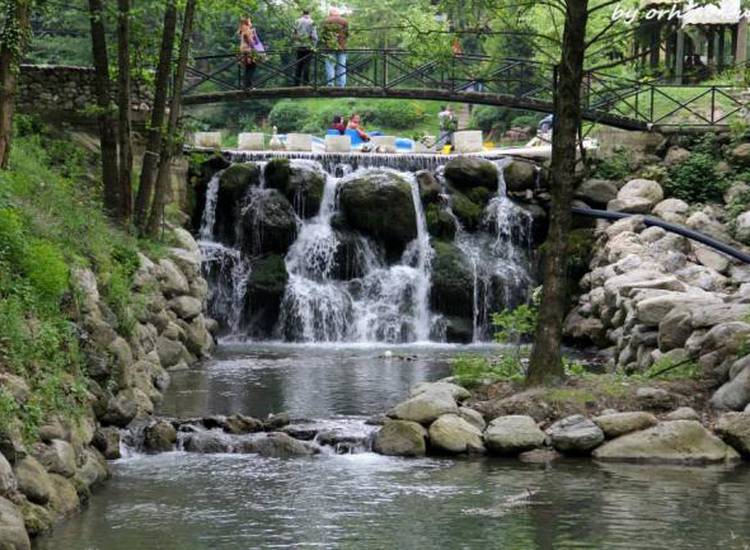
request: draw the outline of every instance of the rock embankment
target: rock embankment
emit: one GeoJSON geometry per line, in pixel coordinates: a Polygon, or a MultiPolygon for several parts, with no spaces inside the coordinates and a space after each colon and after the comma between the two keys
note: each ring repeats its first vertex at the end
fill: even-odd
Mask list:
{"type": "Polygon", "coordinates": [[[714,426],[704,426],[693,409],[682,407],[663,415],[661,419],[646,411],[604,411],[601,415],[591,418],[578,414],[565,417],[545,425],[526,415],[518,414],[503,415],[485,420],[474,410],[461,404],[470,396],[465,389],[445,381],[430,384],[422,384],[413,390],[413,396],[392,409],[374,439],[374,450],[380,454],[411,457],[430,455],[486,454],[518,458],[525,461],[546,462],[562,456],[590,456],[599,461],[642,462],[688,464],[732,463],[750,455],[750,413],[729,413],[720,417],[714,426]]]}
{"type": "MultiPolygon", "coordinates": [[[[93,272],[87,269],[72,270],[72,280],[78,307],[73,317],[80,333],[80,347],[88,368],[87,392],[90,406],[84,415],[72,418],[61,414],[44,420],[34,441],[14,426],[2,426],[0,432],[0,548],[30,549],[30,538],[49,529],[56,521],[77,511],[89,498],[92,488],[109,476],[106,459],[120,458],[120,430],[135,420],[149,418],[169,382],[169,371],[188,367],[210,353],[215,344],[212,334],[214,323],[206,317],[207,284],[200,274],[200,252],[194,239],[184,230],[174,227],[171,231],[175,246],[167,249],[164,257],[152,260],[141,254],[139,266],[134,278],[134,303],[130,307],[132,319],[119,319],[100,296],[99,282],[93,272]]],[[[26,383],[23,378],[3,373],[0,386],[13,389],[12,395],[22,403],[26,383]]]]}
{"type": "MultiPolygon", "coordinates": [[[[700,376],[716,389],[711,402],[718,409],[743,410],[750,402],[750,361],[745,356],[750,334],[750,267],[703,245],[657,227],[647,227],[642,216],[636,215],[613,223],[600,222],[597,226],[597,240],[589,271],[580,282],[582,294],[565,322],[565,332],[571,339],[594,343],[610,357],[611,366],[630,372],[642,372],[657,364],[664,367],[692,362],[697,365],[700,376]]],[[[609,209],[637,214],[648,214],[701,232],[740,249],[744,246],[732,238],[720,208],[712,205],[693,207],[676,198],[665,198],[661,186],[653,180],[636,179],[625,183],[608,203],[609,209]]]]}

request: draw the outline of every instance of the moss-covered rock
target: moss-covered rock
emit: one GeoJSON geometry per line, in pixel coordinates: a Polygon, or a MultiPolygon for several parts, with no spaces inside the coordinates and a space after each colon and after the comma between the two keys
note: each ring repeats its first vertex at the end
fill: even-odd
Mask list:
{"type": "Polygon", "coordinates": [[[340,205],[349,226],[384,244],[389,251],[400,255],[405,245],[416,237],[417,233],[416,217],[409,183],[399,176],[389,172],[372,172],[347,182],[340,189],[340,205]]]}
{"type": "Polygon", "coordinates": [[[246,320],[252,336],[270,337],[279,316],[281,303],[288,280],[288,275],[283,257],[277,254],[273,254],[256,260],[251,267],[251,272],[248,279],[246,299],[247,303],[246,308],[247,315],[246,320]]]}
{"type": "Polygon", "coordinates": [[[537,171],[534,165],[527,161],[522,161],[514,160],[506,165],[503,172],[504,179],[507,191],[516,192],[524,191],[528,189],[533,189],[536,187],[537,171]]]}
{"type": "Polygon", "coordinates": [[[433,242],[434,256],[432,262],[432,276],[431,305],[433,310],[444,314],[467,318],[471,318],[473,311],[473,277],[468,260],[456,245],[450,242],[438,240],[433,242]]]}
{"type": "Polygon", "coordinates": [[[450,161],[446,164],[444,174],[451,184],[460,189],[468,189],[476,187],[496,188],[498,179],[498,171],[495,164],[487,160],[475,157],[460,157],[450,161]]]}
{"type": "Polygon", "coordinates": [[[264,170],[264,175],[267,187],[279,190],[291,203],[299,216],[305,218],[315,216],[319,211],[325,187],[325,175],[310,164],[292,163],[289,159],[278,158],[269,161],[264,170]]]}
{"type": "Polygon", "coordinates": [[[290,203],[277,189],[266,189],[253,194],[250,205],[245,209],[242,220],[244,235],[243,250],[248,255],[254,255],[270,253],[284,254],[295,240],[297,235],[297,217],[290,203]]]}
{"type": "Polygon", "coordinates": [[[214,233],[217,239],[228,244],[234,244],[237,240],[236,227],[245,198],[251,185],[257,185],[260,177],[260,170],[256,164],[233,164],[222,173],[219,179],[219,187],[217,196],[214,233]]]}
{"type": "Polygon", "coordinates": [[[467,190],[465,194],[467,198],[473,202],[482,206],[486,206],[493,194],[487,187],[479,186],[472,189],[467,190]]]}
{"type": "Polygon", "coordinates": [[[483,215],[483,210],[482,206],[474,202],[461,192],[454,192],[452,195],[452,210],[463,226],[468,231],[476,231],[479,227],[481,223],[483,215]]]}
{"type": "Polygon", "coordinates": [[[450,241],[454,238],[457,228],[455,219],[449,212],[435,204],[429,204],[426,209],[425,214],[428,231],[433,237],[450,241]]]}
{"type": "Polygon", "coordinates": [[[426,205],[438,202],[441,191],[441,187],[432,172],[425,170],[421,170],[415,174],[419,187],[421,203],[426,206],[426,205]]]}

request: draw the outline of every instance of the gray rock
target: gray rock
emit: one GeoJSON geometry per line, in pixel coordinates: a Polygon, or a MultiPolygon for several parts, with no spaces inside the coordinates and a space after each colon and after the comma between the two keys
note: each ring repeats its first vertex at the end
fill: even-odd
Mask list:
{"type": "Polygon", "coordinates": [[[750,366],[745,366],[735,377],[724,384],[714,393],[710,400],[711,407],[718,409],[741,411],[750,403],[750,366]]]}
{"type": "Polygon", "coordinates": [[[178,364],[181,361],[185,361],[189,356],[188,350],[185,347],[181,342],[160,336],[157,340],[156,347],[160,362],[163,367],[168,368],[178,364]]]}
{"type": "Polygon", "coordinates": [[[594,423],[604,432],[605,437],[609,439],[621,436],[631,432],[645,429],[653,426],[657,424],[657,418],[648,412],[619,412],[617,413],[598,416],[593,419],[594,423]]]}
{"type": "Polygon", "coordinates": [[[617,198],[621,200],[626,199],[646,199],[649,203],[649,209],[664,199],[664,193],[662,188],[656,181],[643,179],[635,179],[630,181],[618,191],[617,198]]]}
{"type": "Polygon", "coordinates": [[[35,458],[28,456],[18,463],[15,468],[15,474],[17,481],[19,491],[25,495],[32,502],[43,505],[49,501],[53,488],[51,481],[47,472],[42,465],[35,458]]]}
{"type": "Polygon", "coordinates": [[[172,299],[169,303],[169,307],[181,318],[187,321],[190,321],[199,315],[203,309],[202,303],[197,299],[191,296],[183,295],[172,299]]]}
{"type": "Polygon", "coordinates": [[[447,382],[441,381],[436,382],[425,382],[415,385],[410,391],[410,398],[428,392],[447,392],[457,401],[462,401],[469,398],[472,394],[470,392],[461,386],[447,382]]]}
{"type": "Polygon", "coordinates": [[[147,452],[157,453],[168,452],[172,450],[177,440],[177,434],[173,425],[168,421],[161,419],[147,426],[144,430],[144,447],[147,452]]]}
{"type": "Polygon", "coordinates": [[[435,449],[449,453],[455,454],[467,452],[474,453],[483,453],[485,449],[483,444],[481,431],[476,427],[457,415],[451,414],[447,414],[441,416],[431,424],[428,431],[430,440],[430,446],[435,449]]]}
{"type": "Polygon", "coordinates": [[[67,477],[74,477],[76,468],[76,455],[72,446],[67,441],[56,439],[47,444],[42,444],[38,446],[38,450],[36,454],[36,458],[49,473],[55,473],[67,477]]]}
{"type": "Polygon", "coordinates": [[[691,322],[692,317],[689,311],[677,308],[669,312],[659,324],[658,339],[659,349],[664,352],[683,347],[690,336],[693,330],[691,322]]]}
{"type": "Polygon", "coordinates": [[[690,206],[685,202],[679,199],[673,198],[668,198],[658,203],[653,209],[653,214],[669,222],[682,224],[685,220],[690,206]]]}
{"type": "Polygon", "coordinates": [[[594,451],[593,455],[596,459],[606,461],[623,461],[681,463],[712,463],[739,460],[739,454],[733,449],[703,427],[699,422],[686,420],[664,422],[646,430],[628,434],[608,442],[594,451]]]}
{"type": "Polygon", "coordinates": [[[664,163],[668,166],[675,166],[680,164],[686,161],[691,155],[689,151],[683,148],[676,145],[674,145],[668,149],[664,159],[664,163]]]}
{"type": "Polygon", "coordinates": [[[418,423],[410,421],[392,420],[388,420],[376,434],[373,447],[375,451],[380,454],[394,456],[424,456],[426,452],[426,445],[427,431],[418,423]]]}
{"type": "Polygon", "coordinates": [[[158,278],[161,284],[161,288],[165,295],[170,296],[185,294],[189,294],[189,284],[185,276],[172,260],[165,258],[159,260],[157,274],[158,278]]]}
{"type": "Polygon", "coordinates": [[[662,388],[642,387],[636,390],[636,398],[638,401],[644,408],[662,410],[668,410],[674,408],[677,403],[677,397],[662,388]]]}
{"type": "Polygon", "coordinates": [[[718,420],[715,427],[716,431],[724,441],[730,445],[742,455],[746,457],[750,457],[750,414],[746,413],[728,413],[721,416],[718,420]]]}
{"type": "Polygon", "coordinates": [[[16,490],[17,486],[17,481],[11,466],[4,455],[0,454],[0,495],[8,495],[16,490]]]}
{"type": "Polygon", "coordinates": [[[693,408],[684,406],[685,407],[680,407],[669,413],[665,417],[665,419],[670,421],[675,420],[691,420],[700,421],[700,416],[693,408]]]}
{"type": "Polygon", "coordinates": [[[82,455],[82,462],[81,466],[77,468],[76,474],[74,480],[78,487],[82,486],[88,489],[106,480],[109,475],[106,462],[103,456],[94,449],[84,449],[82,455]]]}
{"type": "Polygon", "coordinates": [[[656,326],[674,309],[678,307],[685,308],[698,309],[713,304],[717,304],[722,301],[714,295],[706,293],[698,294],[691,294],[680,292],[670,292],[664,294],[639,301],[636,306],[636,313],[638,321],[649,326],[656,326]]]}
{"type": "Polygon", "coordinates": [[[24,500],[19,506],[22,515],[26,530],[30,537],[35,537],[47,531],[52,527],[54,520],[51,513],[45,507],[24,500]]]}
{"type": "Polygon", "coordinates": [[[121,458],[120,447],[120,432],[118,428],[113,426],[108,427],[100,427],[96,429],[94,436],[93,443],[94,447],[100,451],[107,460],[113,460],[121,458]]]}
{"type": "Polygon", "coordinates": [[[101,419],[103,423],[120,427],[126,427],[135,417],[151,414],[153,411],[153,403],[145,393],[138,388],[128,388],[121,391],[115,396],[108,401],[106,412],[101,419]]]}
{"type": "Polygon", "coordinates": [[[429,424],[444,414],[458,414],[458,407],[452,395],[445,391],[432,391],[417,395],[395,406],[388,414],[390,417],[401,420],[407,420],[425,424],[429,424]]]}
{"type": "Polygon", "coordinates": [[[0,548],[11,550],[30,550],[31,547],[29,537],[26,530],[23,516],[20,511],[10,500],[0,497],[0,548]]]}
{"type": "Polygon", "coordinates": [[[480,413],[475,410],[468,407],[463,406],[459,408],[458,415],[465,420],[476,427],[481,431],[484,431],[486,424],[485,420],[480,413]]]}
{"type": "Polygon", "coordinates": [[[261,456],[275,458],[287,458],[294,457],[311,456],[320,452],[319,446],[310,442],[300,441],[282,432],[271,432],[271,433],[253,436],[249,439],[241,441],[236,448],[236,452],[258,454],[261,456]]]}
{"type": "Polygon", "coordinates": [[[581,415],[572,415],[556,422],[549,427],[546,431],[551,440],[552,445],[559,451],[573,454],[586,453],[600,444],[604,439],[604,433],[594,422],[581,415]]]}
{"type": "Polygon", "coordinates": [[[653,203],[650,199],[643,197],[628,197],[624,198],[619,198],[609,201],[607,205],[607,210],[619,212],[638,214],[646,214],[650,212],[653,203]]]}
{"type": "Polygon", "coordinates": [[[221,430],[208,430],[193,433],[185,440],[184,445],[185,451],[190,452],[207,454],[226,453],[230,451],[231,447],[229,439],[221,430]]]}
{"type": "Polygon", "coordinates": [[[546,438],[545,434],[537,425],[532,417],[521,415],[509,415],[496,418],[490,422],[484,433],[485,443],[490,452],[506,455],[515,455],[541,446],[546,438]]]}
{"type": "Polygon", "coordinates": [[[50,497],[49,506],[53,511],[62,516],[67,516],[77,511],[81,503],[76,487],[71,479],[66,478],[57,474],[50,474],[49,476],[53,489],[50,497]]]}
{"type": "Polygon", "coordinates": [[[590,179],[583,182],[576,190],[575,196],[593,205],[604,205],[617,197],[618,189],[614,183],[608,180],[594,179],[590,179]]]}

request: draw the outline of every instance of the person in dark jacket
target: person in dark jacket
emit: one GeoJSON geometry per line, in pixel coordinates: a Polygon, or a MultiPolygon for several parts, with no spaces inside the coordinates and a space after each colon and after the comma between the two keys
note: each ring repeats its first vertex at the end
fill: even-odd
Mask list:
{"type": "Polygon", "coordinates": [[[306,9],[301,17],[295,22],[293,34],[293,41],[296,49],[297,59],[295,74],[295,83],[297,86],[310,84],[310,68],[314,53],[318,40],[317,30],[315,24],[310,16],[310,12],[306,9]]]}

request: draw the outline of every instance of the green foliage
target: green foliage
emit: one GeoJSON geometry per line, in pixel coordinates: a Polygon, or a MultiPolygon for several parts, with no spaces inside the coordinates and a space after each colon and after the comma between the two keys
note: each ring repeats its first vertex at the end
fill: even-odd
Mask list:
{"type": "Polygon", "coordinates": [[[459,384],[468,387],[474,387],[482,384],[503,381],[517,382],[523,380],[525,375],[522,363],[515,357],[511,355],[503,355],[497,358],[490,358],[474,354],[464,354],[456,357],[453,361],[453,374],[459,384]]]}
{"type": "Polygon", "coordinates": [[[715,173],[716,160],[713,156],[705,152],[692,153],[683,163],[670,168],[668,177],[664,182],[665,189],[669,195],[689,202],[700,202],[721,201],[723,192],[727,189],[727,183],[725,179],[715,173]]]}
{"type": "Polygon", "coordinates": [[[625,178],[630,174],[631,170],[628,153],[621,149],[616,151],[610,156],[601,160],[597,163],[593,173],[594,177],[609,180],[621,180],[625,178]]]}
{"type": "Polygon", "coordinates": [[[519,344],[522,339],[532,334],[535,326],[538,312],[536,304],[524,304],[512,310],[506,310],[492,315],[492,324],[496,328],[495,337],[496,342],[505,343],[519,344]]]}
{"type": "Polygon", "coordinates": [[[21,262],[21,266],[30,283],[47,303],[57,303],[67,289],[69,281],[69,269],[60,250],[50,243],[42,240],[34,240],[28,244],[23,258],[21,262]]]}
{"type": "Polygon", "coordinates": [[[661,358],[655,362],[645,371],[640,376],[645,379],[659,379],[663,380],[686,379],[692,379],[697,377],[700,371],[698,366],[694,361],[690,360],[684,361],[677,363],[667,358],[661,358]]]}
{"type": "Polygon", "coordinates": [[[269,122],[272,126],[276,126],[280,133],[284,133],[299,130],[301,121],[304,121],[307,117],[308,113],[304,106],[298,102],[291,100],[286,100],[276,103],[269,114],[269,122]]]}
{"type": "Polygon", "coordinates": [[[565,357],[564,356],[563,361],[564,369],[566,376],[576,378],[585,378],[591,374],[583,363],[579,361],[565,357]]]}

